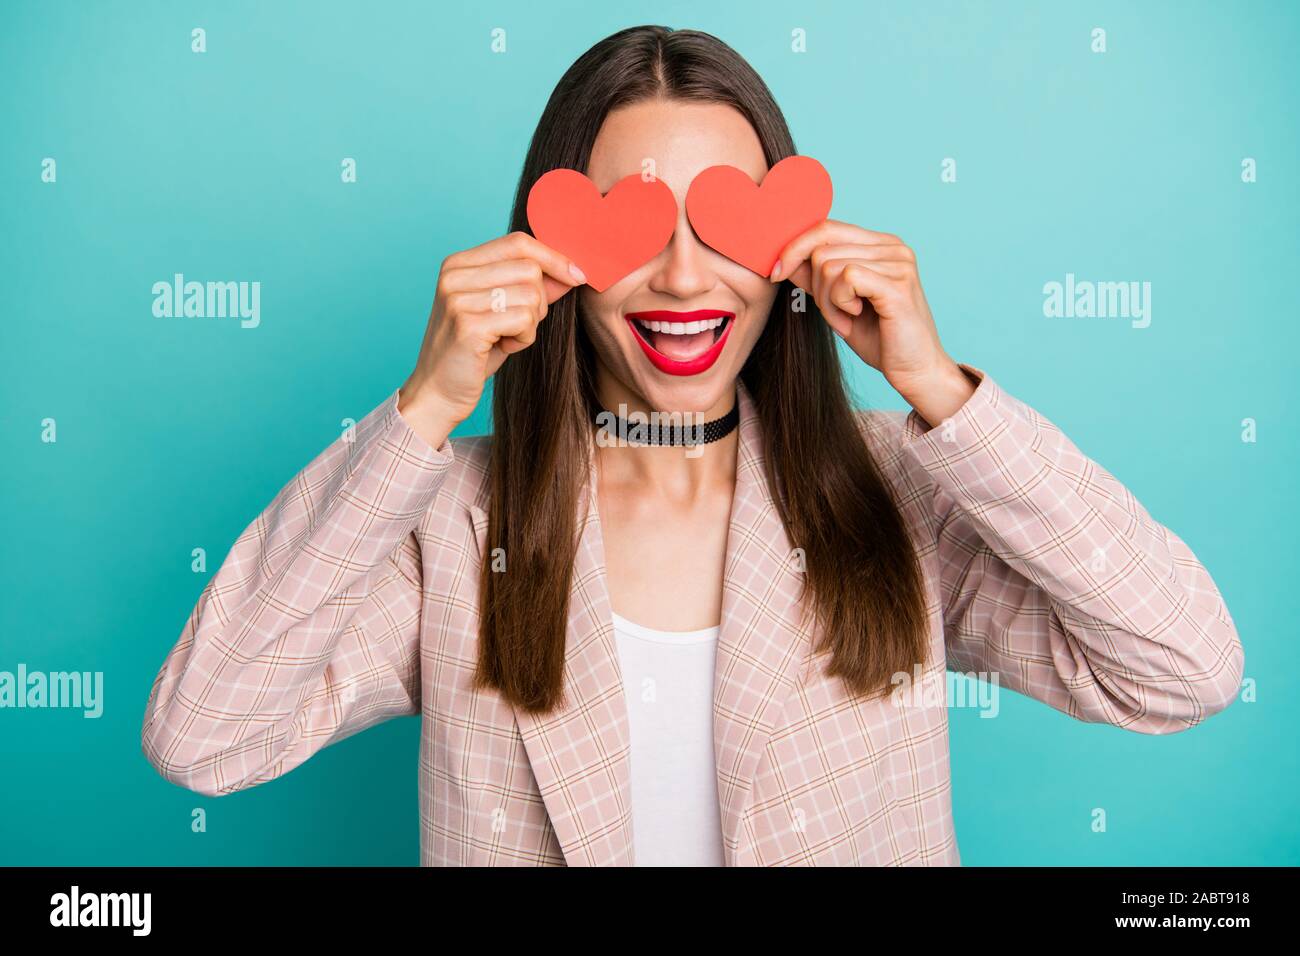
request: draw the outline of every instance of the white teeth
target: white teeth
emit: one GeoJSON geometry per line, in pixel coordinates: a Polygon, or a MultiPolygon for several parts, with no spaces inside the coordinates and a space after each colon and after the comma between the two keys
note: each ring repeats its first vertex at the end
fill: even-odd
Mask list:
{"type": "Polygon", "coordinates": [[[713,319],[678,323],[655,321],[644,321],[640,323],[652,332],[679,335],[693,335],[720,327],[725,321],[725,317],[717,317],[713,319]]]}

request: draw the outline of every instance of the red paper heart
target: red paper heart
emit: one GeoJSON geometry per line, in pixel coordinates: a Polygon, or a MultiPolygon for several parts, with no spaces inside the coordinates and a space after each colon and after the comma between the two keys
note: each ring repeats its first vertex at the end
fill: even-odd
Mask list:
{"type": "Polygon", "coordinates": [[[686,209],[691,225],[701,241],[728,258],[765,277],[770,274],[782,249],[798,235],[827,218],[832,203],[832,184],[828,173],[817,160],[804,156],[791,156],[779,162],[769,170],[760,186],[737,167],[722,165],[710,167],[698,174],[689,187],[686,199],[686,209]]]}
{"type": "Polygon", "coordinates": [[[658,179],[647,181],[636,173],[620,180],[603,198],[594,183],[582,173],[569,169],[552,169],[537,180],[530,191],[525,211],[536,239],[570,257],[584,272],[591,287],[600,293],[657,255],[671,239],[677,220],[677,204],[669,187],[658,179]]]}

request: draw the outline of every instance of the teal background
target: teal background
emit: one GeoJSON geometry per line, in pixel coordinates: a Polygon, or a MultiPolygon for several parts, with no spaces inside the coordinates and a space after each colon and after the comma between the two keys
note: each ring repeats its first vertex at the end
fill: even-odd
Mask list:
{"type": "MultiPolygon", "coordinates": [[[[649,21],[713,31],[753,62],[785,109],[800,149],[825,163],[837,184],[834,217],[901,234],[913,247],[946,348],[1049,417],[1187,542],[1215,576],[1239,628],[1258,695],[1189,732],[1157,738],[1079,722],[1008,692],[996,721],[953,709],[954,808],[966,864],[1294,864],[1300,861],[1296,728],[1300,704],[1280,679],[1295,670],[1296,254],[1300,10],[1295,3],[681,3],[393,3],[5,2],[0,9],[0,277],[3,281],[0,669],[104,671],[105,716],[87,721],[76,711],[0,710],[0,862],[7,864],[415,864],[418,860],[416,766],[419,720],[395,720],[329,748],[278,781],[218,800],[186,792],[158,778],[139,751],[139,729],[150,684],[201,591],[236,537],[295,471],[402,382],[417,353],[440,259],[503,232],[527,141],[555,80],[589,44],[621,27],[649,21]],[[178,271],[196,279],[261,281],[262,322],[153,318],[151,286],[178,271]],[[1083,279],[1152,281],[1152,321],[1044,318],[1042,286],[1070,272],[1083,279]],[[358,183],[340,183],[341,158],[357,158],[358,183]],[[192,548],[208,549],[208,573],[190,571],[192,548]],[[1241,182],[1242,157],[1258,160],[1258,183],[1241,182]],[[1108,53],[1091,53],[1091,29],[1107,29],[1108,53]],[[58,183],[41,183],[42,158],[57,159],[58,183]],[[507,53],[490,52],[491,28],[507,30],[507,53]],[[44,417],[58,420],[57,444],[39,440],[44,417]],[[944,157],[958,160],[958,182],[939,181],[944,157]],[[208,53],[190,52],[194,26],[206,28],[208,53]],[[1108,832],[1091,832],[1092,808],[1106,808],[1108,832]],[[207,832],[190,832],[193,808],[207,809],[207,832]],[[1258,420],[1258,443],[1240,440],[1245,417],[1258,420]],[[807,53],[791,52],[793,28],[807,30],[807,53]]],[[[898,408],[902,400],[860,363],[852,371],[863,400],[898,408]]],[[[461,431],[485,429],[483,409],[461,431]]]]}

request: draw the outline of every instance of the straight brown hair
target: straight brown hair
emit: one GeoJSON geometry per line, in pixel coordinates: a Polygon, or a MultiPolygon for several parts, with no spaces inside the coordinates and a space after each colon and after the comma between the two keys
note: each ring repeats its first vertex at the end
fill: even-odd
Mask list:
{"type": "MultiPolygon", "coordinates": [[[[925,600],[919,566],[901,514],[860,430],[846,390],[833,333],[808,297],[807,312],[793,314],[791,287],[783,282],[767,324],[741,374],[762,422],[767,478],[789,539],[804,552],[805,590],[821,629],[820,651],[830,650],[827,672],[842,679],[852,694],[870,695],[888,690],[892,675],[909,672],[926,658],[925,600]]],[[[545,713],[562,704],[568,600],[579,535],[578,503],[588,477],[591,410],[596,407],[592,349],[579,320],[575,295],[567,294],[552,305],[532,346],[510,357],[494,377],[488,549],[503,548],[509,570],[495,573],[488,560],[482,561],[479,659],[476,681],[527,712],[545,713]]],[[[717,38],[701,32],[642,25],[610,35],[583,54],[560,79],[539,121],[526,156],[512,211],[511,230],[528,231],[525,212],[527,193],[542,174],[559,167],[586,170],[595,139],[609,111],[646,99],[663,98],[728,104],[747,118],[757,133],[769,166],[796,152],[788,126],[767,85],[741,56],[717,38]]]]}

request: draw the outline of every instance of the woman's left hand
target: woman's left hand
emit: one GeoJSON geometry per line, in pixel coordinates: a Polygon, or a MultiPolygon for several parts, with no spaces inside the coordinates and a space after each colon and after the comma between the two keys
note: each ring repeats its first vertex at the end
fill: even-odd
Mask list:
{"type": "Polygon", "coordinates": [[[974,391],[975,385],[944,350],[920,282],[915,254],[899,237],[828,219],[792,240],[782,251],[771,278],[774,282],[785,278],[811,294],[828,324],[864,362],[881,372],[887,380],[932,426],[955,413],[974,391]]]}

